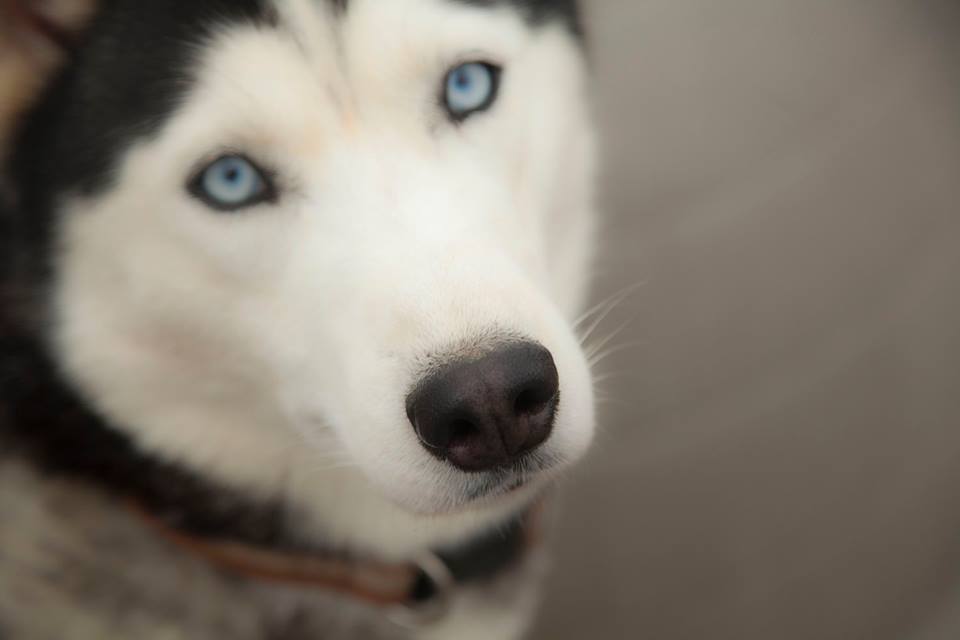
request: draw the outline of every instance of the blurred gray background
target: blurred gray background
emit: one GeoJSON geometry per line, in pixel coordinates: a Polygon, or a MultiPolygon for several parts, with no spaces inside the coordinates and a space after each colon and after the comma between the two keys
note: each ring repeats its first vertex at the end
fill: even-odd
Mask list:
{"type": "Polygon", "coordinates": [[[598,301],[624,287],[638,286],[597,333],[601,338],[626,321],[628,326],[611,344],[623,347],[597,367],[605,375],[602,432],[593,457],[565,487],[553,579],[535,639],[958,640],[960,632],[960,1],[950,0],[588,0],[599,119],[605,136],[605,243],[599,265],[598,301]]]}

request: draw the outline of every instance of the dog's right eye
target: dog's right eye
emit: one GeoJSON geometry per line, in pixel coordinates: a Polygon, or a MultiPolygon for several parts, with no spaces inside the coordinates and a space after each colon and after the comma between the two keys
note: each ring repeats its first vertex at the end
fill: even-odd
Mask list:
{"type": "Polygon", "coordinates": [[[276,199],[276,191],[269,176],[243,155],[230,154],[218,158],[201,170],[189,183],[188,191],[210,207],[222,211],[234,211],[276,199]]]}
{"type": "Polygon", "coordinates": [[[448,72],[444,81],[443,96],[443,103],[450,117],[456,122],[460,122],[477,113],[487,110],[496,101],[501,68],[485,62],[469,62],[455,67],[448,72]]]}

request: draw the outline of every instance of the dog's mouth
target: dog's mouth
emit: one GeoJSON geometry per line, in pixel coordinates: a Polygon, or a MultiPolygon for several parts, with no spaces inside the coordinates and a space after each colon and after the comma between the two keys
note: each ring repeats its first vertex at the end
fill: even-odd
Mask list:
{"type": "Polygon", "coordinates": [[[543,483],[552,475],[551,471],[560,464],[560,460],[553,456],[535,453],[519,459],[500,469],[479,474],[469,474],[465,495],[468,503],[487,502],[509,496],[543,483]]]}
{"type": "Polygon", "coordinates": [[[521,479],[517,478],[501,484],[489,484],[475,489],[467,498],[472,502],[486,502],[495,501],[501,498],[506,498],[520,492],[524,489],[533,485],[533,481],[528,479],[521,479]]]}
{"type": "Polygon", "coordinates": [[[505,481],[488,481],[472,487],[467,492],[467,498],[469,502],[487,500],[511,494],[519,490],[528,484],[527,480],[520,478],[515,478],[505,481]]]}

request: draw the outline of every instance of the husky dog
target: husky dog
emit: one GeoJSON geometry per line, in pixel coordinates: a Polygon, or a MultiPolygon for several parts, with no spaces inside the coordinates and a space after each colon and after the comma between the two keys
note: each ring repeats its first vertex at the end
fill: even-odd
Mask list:
{"type": "Polygon", "coordinates": [[[573,325],[585,298],[593,239],[593,147],[579,15],[573,0],[105,0],[91,18],[61,71],[18,123],[5,171],[8,193],[0,217],[0,637],[7,639],[512,638],[523,636],[533,614],[542,562],[534,536],[543,495],[561,471],[582,457],[593,437],[594,405],[590,370],[573,325]]]}

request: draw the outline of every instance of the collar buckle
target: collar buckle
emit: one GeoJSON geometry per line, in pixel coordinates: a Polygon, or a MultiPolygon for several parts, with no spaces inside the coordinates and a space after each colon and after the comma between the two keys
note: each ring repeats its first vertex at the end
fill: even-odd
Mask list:
{"type": "Polygon", "coordinates": [[[417,629],[437,623],[446,617],[451,612],[453,592],[456,586],[455,577],[445,562],[435,553],[427,552],[415,558],[412,564],[418,574],[417,584],[407,602],[389,609],[388,616],[393,622],[406,629],[417,629]]]}

